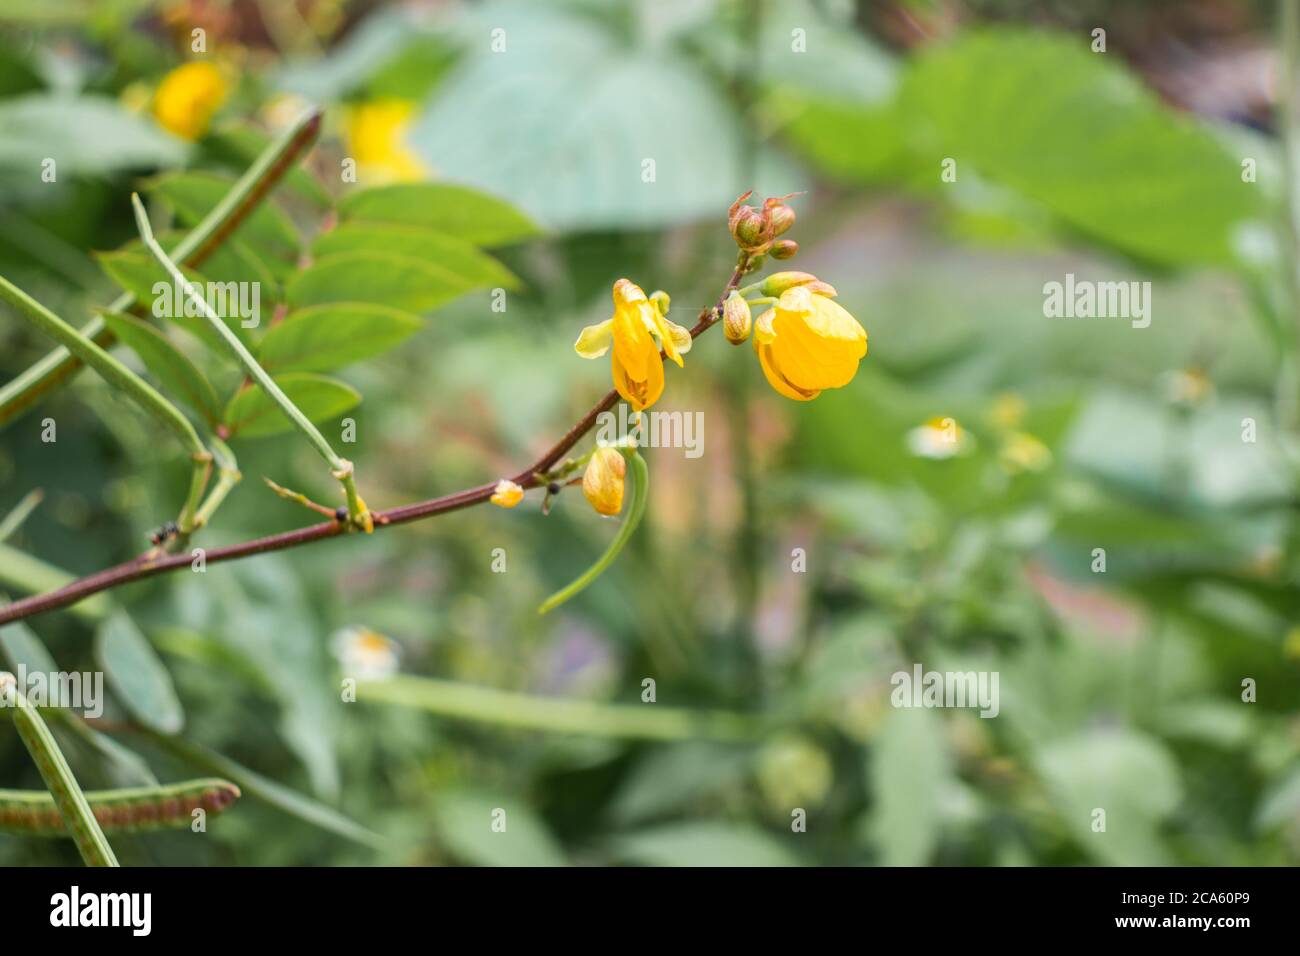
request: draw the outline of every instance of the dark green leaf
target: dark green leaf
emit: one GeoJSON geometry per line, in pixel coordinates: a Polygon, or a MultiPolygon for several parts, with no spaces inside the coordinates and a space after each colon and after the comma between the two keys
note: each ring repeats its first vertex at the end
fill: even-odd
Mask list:
{"type": "MultiPolygon", "coordinates": [[[[355,389],[339,381],[310,373],[288,373],[274,378],[276,383],[303,413],[314,422],[329,420],[354,407],[361,399],[355,389]]],[[[227,404],[224,419],[231,436],[252,437],[264,437],[292,430],[293,425],[271,398],[253,384],[240,392],[227,404]]]]}
{"type": "Polygon", "coordinates": [[[212,426],[221,420],[221,404],[214,388],[200,369],[156,328],[133,316],[121,313],[103,312],[102,317],[119,341],[135,352],[148,370],[160,383],[166,393],[183,401],[212,426]]]}
{"type": "Polygon", "coordinates": [[[353,252],[325,257],[295,276],[286,287],[286,299],[293,309],[322,304],[367,302],[422,314],[457,297],[472,288],[470,283],[440,266],[409,257],[377,252],[353,252]]]}
{"type": "Polygon", "coordinates": [[[262,341],[258,356],[263,367],[274,373],[330,370],[382,353],[401,343],[421,327],[420,319],[409,313],[383,306],[358,303],[340,303],[309,307],[293,313],[271,329],[262,341]]]}
{"type": "Polygon", "coordinates": [[[421,227],[388,223],[351,222],[343,224],[316,239],[313,252],[320,257],[349,252],[387,252],[434,263],[454,273],[476,288],[495,288],[517,289],[519,285],[517,277],[496,260],[466,240],[421,227]]]}
{"type": "Polygon", "coordinates": [[[106,680],[125,709],[140,723],[162,734],[177,734],[184,726],[184,715],[170,676],[148,641],[125,612],[118,610],[101,624],[96,633],[95,650],[106,680]]]}
{"type": "Polygon", "coordinates": [[[483,246],[504,245],[534,236],[540,231],[529,218],[505,201],[468,187],[446,183],[405,183],[357,191],[345,196],[339,204],[340,215],[344,220],[394,223],[423,227],[483,246]]]}

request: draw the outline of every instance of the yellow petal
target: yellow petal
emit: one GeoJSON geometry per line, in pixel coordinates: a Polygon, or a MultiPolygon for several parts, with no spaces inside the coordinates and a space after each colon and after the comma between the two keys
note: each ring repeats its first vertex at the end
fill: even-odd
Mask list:
{"type": "Polygon", "coordinates": [[[576,352],[582,357],[588,359],[594,359],[604,356],[608,351],[613,339],[612,319],[600,323],[585,327],[580,334],[574,346],[576,352]]]}
{"type": "Polygon", "coordinates": [[[510,480],[502,479],[497,484],[489,500],[492,503],[505,508],[513,508],[523,499],[524,491],[520,485],[510,480]]]}
{"type": "Polygon", "coordinates": [[[761,367],[768,382],[776,391],[786,397],[800,401],[807,401],[816,398],[820,391],[801,389],[790,382],[774,364],[771,345],[756,344],[761,367]]]}
{"type": "Polygon", "coordinates": [[[653,361],[648,364],[646,378],[637,378],[632,376],[627,368],[620,363],[616,352],[612,365],[612,375],[615,388],[634,410],[638,412],[651,406],[661,396],[664,385],[663,364],[656,351],[653,361]]]}

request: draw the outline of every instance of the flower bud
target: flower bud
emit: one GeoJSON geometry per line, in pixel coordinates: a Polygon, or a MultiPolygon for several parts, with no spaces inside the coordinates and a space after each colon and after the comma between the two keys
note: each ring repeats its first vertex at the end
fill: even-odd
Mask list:
{"type": "Polygon", "coordinates": [[[752,325],[752,316],[750,305],[739,292],[733,290],[725,301],[723,312],[724,334],[728,341],[734,345],[739,345],[748,340],[752,325]]]}
{"type": "Polygon", "coordinates": [[[776,204],[767,210],[774,235],[780,235],[787,231],[795,222],[796,214],[792,208],[783,204],[776,204]]]}
{"type": "Polygon", "coordinates": [[[519,484],[507,479],[502,479],[497,484],[490,498],[490,502],[502,507],[511,508],[517,505],[522,499],[524,495],[524,490],[519,484]]]}
{"type": "Polygon", "coordinates": [[[601,446],[594,451],[584,473],[582,485],[584,495],[597,513],[610,516],[616,515],[621,511],[624,489],[626,462],[622,454],[613,447],[601,446]]]}
{"type": "Polygon", "coordinates": [[[739,212],[731,232],[735,239],[742,248],[756,248],[762,246],[768,238],[766,234],[767,224],[763,216],[751,207],[745,206],[739,212]]]}
{"type": "Polygon", "coordinates": [[[661,290],[656,290],[649,297],[659,310],[660,315],[667,315],[669,311],[671,302],[670,297],[667,293],[661,290]]]}
{"type": "Polygon", "coordinates": [[[792,240],[780,240],[774,244],[770,252],[771,256],[775,259],[782,260],[792,258],[798,251],[798,243],[792,240]]]}
{"type": "Polygon", "coordinates": [[[762,295],[778,297],[790,288],[817,282],[817,278],[809,273],[797,271],[784,271],[768,275],[764,280],[760,288],[762,295]]]}

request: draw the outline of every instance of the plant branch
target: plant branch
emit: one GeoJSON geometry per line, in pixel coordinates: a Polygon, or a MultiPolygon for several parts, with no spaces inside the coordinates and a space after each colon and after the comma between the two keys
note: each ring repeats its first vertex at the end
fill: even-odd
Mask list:
{"type": "MultiPolygon", "coordinates": [[[[263,152],[220,202],[172,251],[173,258],[188,267],[198,267],[235,231],[314,142],[320,130],[322,114],[317,108],[306,113],[263,152]]],[[[0,428],[8,423],[50,391],[60,385],[82,366],[81,360],[61,345],[0,389],[0,428]]],[[[111,347],[116,339],[99,315],[79,330],[83,336],[103,348],[111,347]]],[[[125,312],[137,303],[132,294],[124,292],[106,311],[125,312]]]]}
{"type": "MultiPolygon", "coordinates": [[[[0,608],[0,626],[75,604],[87,597],[125,584],[191,566],[190,554],[145,555],[79,579],[48,593],[33,595],[0,608]]],[[[204,550],[204,560],[207,565],[293,548],[340,535],[348,530],[340,522],[330,521],[223,547],[204,550]]],[[[436,498],[373,513],[376,529],[415,521],[477,505],[490,499],[497,485],[495,481],[436,498]]],[[[531,465],[511,479],[525,489],[544,483],[540,476],[556,465],[595,426],[600,414],[612,408],[619,399],[617,391],[611,390],[599,401],[550,449],[531,465]]],[[[719,321],[726,297],[738,284],[749,267],[748,257],[741,259],[714,306],[702,312],[691,334],[694,339],[719,321]]]]}

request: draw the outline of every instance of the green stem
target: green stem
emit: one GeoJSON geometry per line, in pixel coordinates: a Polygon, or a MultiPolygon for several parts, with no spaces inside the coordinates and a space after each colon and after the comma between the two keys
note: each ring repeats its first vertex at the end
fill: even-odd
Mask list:
{"type": "Polygon", "coordinates": [[[0,523],[0,543],[4,542],[20,528],[27,518],[43,499],[43,492],[39,489],[34,489],[25,496],[5,517],[0,523]]]}
{"type": "Polygon", "coordinates": [[[636,448],[620,447],[619,450],[627,464],[627,472],[632,484],[632,495],[627,514],[619,531],[605,552],[584,574],[567,586],[546,599],[538,610],[538,614],[545,614],[564,603],[593,583],[614,561],[636,529],[643,515],[648,497],[648,470],[644,460],[637,452],[636,448]]]}
{"type": "Polygon", "coordinates": [[[86,798],[48,728],[37,711],[18,690],[13,675],[0,675],[0,698],[6,709],[12,709],[16,728],[22,741],[32,757],[83,860],[88,866],[117,867],[118,862],[86,798]]]}
{"type": "MultiPolygon", "coordinates": [[[[172,251],[173,258],[190,266],[199,266],[257,205],[292,165],[297,158],[314,140],[320,128],[321,113],[314,109],[307,112],[270,145],[209,213],[172,251]]],[[[81,361],[61,345],[0,389],[0,427],[6,424],[77,370],[81,361]]],[[[80,330],[82,336],[104,347],[112,346],[115,337],[98,314],[80,330]]],[[[105,311],[124,312],[136,305],[135,296],[124,292],[105,311]]]]}
{"type": "Polygon", "coordinates": [[[665,740],[705,739],[742,741],[756,738],[760,734],[756,722],[745,714],[717,711],[701,711],[648,704],[619,705],[590,701],[541,697],[434,678],[400,675],[382,680],[358,682],[358,701],[410,707],[448,718],[539,731],[628,739],[665,740]]]}
{"type": "Polygon", "coordinates": [[[89,338],[0,275],[0,298],[7,302],[21,316],[57,341],[80,361],[96,370],[108,383],[130,396],[142,409],[178,437],[191,453],[192,473],[190,491],[177,523],[183,534],[192,531],[194,514],[206,485],[211,465],[211,455],[204,446],[192,424],[179,410],[141,378],[89,338]]]}
{"type": "Polygon", "coordinates": [[[172,278],[179,288],[183,288],[192,305],[202,313],[248,374],[276,404],[300,432],[305,436],[328,465],[334,475],[342,484],[347,496],[349,512],[353,525],[359,527],[364,524],[367,515],[354,487],[352,463],[336,454],[324,436],[281,389],[234,333],[225,324],[199,292],[194,287],[155,239],[144,207],[138,195],[133,193],[132,200],[137,226],[144,244],[172,278]]]}
{"type": "MultiPolygon", "coordinates": [[[[1283,280],[1293,321],[1300,321],[1300,199],[1297,195],[1296,179],[1300,172],[1297,167],[1296,86],[1300,76],[1300,5],[1297,0],[1283,0],[1280,10],[1279,30],[1282,49],[1281,75],[1278,86],[1277,111],[1283,159],[1283,208],[1280,225],[1283,280]]],[[[1285,324],[1291,346],[1284,352],[1279,379],[1279,403],[1283,428],[1293,429],[1300,426],[1300,398],[1296,373],[1300,366],[1300,357],[1297,353],[1300,343],[1294,324],[1285,324]]]]}

